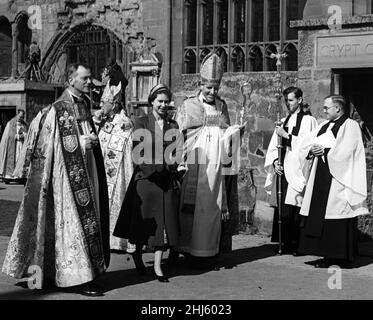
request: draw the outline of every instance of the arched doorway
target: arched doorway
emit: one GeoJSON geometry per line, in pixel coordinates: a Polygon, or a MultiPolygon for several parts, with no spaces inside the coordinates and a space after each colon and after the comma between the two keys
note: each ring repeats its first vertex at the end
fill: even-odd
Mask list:
{"type": "Polygon", "coordinates": [[[0,62],[1,60],[0,67],[0,78],[6,78],[11,75],[12,55],[12,44],[11,25],[7,18],[3,16],[0,16],[0,62]]]}
{"type": "Polygon", "coordinates": [[[126,76],[128,75],[128,58],[122,41],[112,32],[102,27],[94,25],[85,25],[74,28],[69,34],[64,36],[65,38],[59,49],[54,52],[54,57],[51,57],[52,61],[49,70],[45,70],[48,74],[47,76],[48,82],[63,84],[66,80],[66,67],[71,63],[80,62],[90,66],[92,74],[95,79],[101,80],[101,74],[105,65],[107,58],[114,57],[126,76]]]}

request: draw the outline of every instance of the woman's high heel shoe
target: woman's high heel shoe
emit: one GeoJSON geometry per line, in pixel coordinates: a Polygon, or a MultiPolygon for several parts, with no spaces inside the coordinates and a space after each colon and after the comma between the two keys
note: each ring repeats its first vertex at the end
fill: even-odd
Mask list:
{"type": "Polygon", "coordinates": [[[156,279],[160,282],[164,283],[168,283],[169,281],[169,279],[165,276],[164,275],[162,276],[157,275],[155,271],[154,270],[153,268],[153,275],[155,278],[156,279]]]}

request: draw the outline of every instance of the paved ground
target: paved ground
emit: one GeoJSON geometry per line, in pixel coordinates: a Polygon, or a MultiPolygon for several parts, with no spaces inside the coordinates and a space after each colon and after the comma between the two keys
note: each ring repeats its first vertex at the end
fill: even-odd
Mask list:
{"type": "MultiPolygon", "coordinates": [[[[105,296],[100,298],[88,298],[71,292],[51,290],[41,291],[35,291],[16,286],[17,281],[0,273],[0,299],[16,299],[65,300],[115,299],[135,300],[152,299],[162,300],[187,299],[193,300],[226,299],[256,299],[260,300],[267,299],[279,300],[316,299],[328,300],[343,299],[373,299],[373,257],[358,257],[355,268],[341,270],[341,289],[330,289],[327,282],[334,283],[330,277],[336,276],[336,272],[328,273],[328,269],[317,269],[311,264],[319,258],[311,256],[295,257],[287,255],[279,256],[275,254],[277,246],[269,242],[269,238],[258,235],[248,235],[240,234],[234,238],[234,249],[232,253],[221,258],[221,271],[207,271],[190,269],[181,261],[181,266],[163,269],[170,277],[170,283],[164,284],[154,280],[150,275],[138,276],[135,271],[133,262],[127,254],[112,254],[111,266],[106,274],[101,280],[101,284],[105,289],[105,296]]],[[[22,192],[22,186],[6,186],[0,183],[0,267],[2,264],[22,192]]],[[[152,254],[145,254],[144,259],[150,272],[152,258],[152,254]]]]}

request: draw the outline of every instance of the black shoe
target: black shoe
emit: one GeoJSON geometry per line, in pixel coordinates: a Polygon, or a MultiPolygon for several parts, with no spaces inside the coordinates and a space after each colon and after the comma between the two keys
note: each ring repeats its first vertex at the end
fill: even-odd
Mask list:
{"type": "Polygon", "coordinates": [[[138,275],[146,275],[147,273],[145,265],[143,263],[138,265],[134,264],[136,265],[136,271],[138,275]]]}
{"type": "Polygon", "coordinates": [[[170,250],[166,263],[166,265],[170,266],[174,266],[178,264],[179,260],[179,252],[172,250],[170,250]]]}
{"type": "Polygon", "coordinates": [[[136,271],[138,275],[145,275],[147,274],[145,265],[144,268],[137,268],[136,266],[136,271]]]}
{"type": "Polygon", "coordinates": [[[79,293],[82,295],[90,297],[100,297],[104,296],[104,293],[102,291],[95,287],[91,284],[86,284],[79,293]]]}
{"type": "Polygon", "coordinates": [[[168,283],[169,281],[169,279],[165,276],[164,275],[162,276],[157,275],[155,271],[154,270],[153,268],[153,275],[155,278],[156,279],[160,282],[164,283],[168,283]]]}
{"type": "Polygon", "coordinates": [[[284,255],[291,255],[293,254],[293,250],[287,247],[282,247],[281,254],[284,255]]]}
{"type": "Polygon", "coordinates": [[[104,296],[104,293],[100,291],[85,289],[84,288],[81,292],[80,290],[80,294],[85,296],[92,297],[100,297],[104,296]]]}
{"type": "Polygon", "coordinates": [[[316,262],[314,265],[315,268],[326,268],[330,267],[333,263],[333,261],[331,261],[328,259],[324,259],[326,258],[322,259],[316,262]]]}
{"type": "Polygon", "coordinates": [[[132,255],[135,264],[136,270],[136,272],[140,275],[145,275],[146,273],[146,268],[142,260],[142,255],[135,252],[130,254],[132,255]]]}
{"type": "Polygon", "coordinates": [[[21,281],[19,282],[18,282],[14,285],[25,289],[28,289],[29,288],[28,281],[21,281]]]}

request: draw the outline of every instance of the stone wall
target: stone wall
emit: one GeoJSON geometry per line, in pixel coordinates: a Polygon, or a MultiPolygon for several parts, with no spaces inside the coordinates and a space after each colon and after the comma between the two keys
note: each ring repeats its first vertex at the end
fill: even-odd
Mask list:
{"type": "Polygon", "coordinates": [[[38,112],[49,105],[54,102],[55,98],[55,93],[53,90],[47,91],[42,91],[35,90],[31,91],[28,91],[26,95],[26,101],[27,107],[29,111],[26,116],[26,121],[29,123],[34,119],[38,112]]]}
{"type": "MultiPolygon", "coordinates": [[[[306,4],[304,9],[303,18],[324,18],[328,16],[328,7],[333,5],[337,5],[341,7],[343,16],[350,16],[352,12],[353,4],[353,0],[337,0],[339,1],[331,0],[308,0],[306,4]]],[[[355,8],[356,10],[356,3],[355,8]]]]}
{"type": "Polygon", "coordinates": [[[304,98],[307,103],[310,104],[312,114],[318,119],[323,117],[321,106],[323,105],[324,97],[331,93],[332,75],[331,69],[315,69],[315,39],[317,35],[324,34],[328,34],[329,30],[312,31],[306,30],[299,31],[299,47],[298,62],[299,66],[298,71],[298,84],[304,93],[304,98]]]}
{"type": "Polygon", "coordinates": [[[9,107],[16,107],[17,110],[22,108],[19,107],[22,106],[22,101],[23,103],[22,96],[20,95],[16,92],[13,92],[9,93],[0,95],[0,111],[2,106],[9,107]]]}
{"type": "MultiPolygon", "coordinates": [[[[264,171],[264,161],[267,148],[274,129],[274,123],[277,119],[276,112],[276,102],[274,91],[275,72],[252,72],[254,73],[224,74],[219,92],[219,94],[227,103],[232,124],[239,123],[240,119],[240,112],[243,104],[245,108],[244,119],[247,123],[241,149],[241,168],[239,176],[239,193],[240,207],[242,210],[251,209],[259,202],[263,203],[267,201],[267,195],[263,188],[266,175],[264,171]],[[241,87],[245,82],[248,84],[242,94],[241,87]],[[253,181],[250,173],[252,173],[253,181]]],[[[181,81],[175,85],[174,92],[175,107],[180,106],[185,98],[197,93],[199,89],[199,75],[183,75],[181,81]]],[[[296,72],[283,72],[283,87],[297,84],[296,72]]]]}
{"type": "Polygon", "coordinates": [[[170,12],[171,0],[142,0],[142,19],[144,34],[148,37],[155,39],[154,45],[155,43],[154,51],[158,52],[158,58],[161,58],[162,62],[162,71],[160,77],[160,82],[170,86],[170,62],[171,46],[170,41],[171,23],[170,18],[171,10],[170,12]]]}
{"type": "Polygon", "coordinates": [[[9,80],[0,83],[0,111],[2,106],[7,107],[16,107],[17,110],[22,109],[26,111],[26,120],[29,124],[32,120],[41,109],[51,104],[55,99],[55,88],[49,84],[20,80],[16,82],[9,80]]]}

